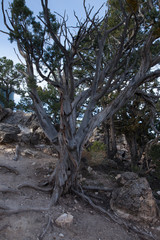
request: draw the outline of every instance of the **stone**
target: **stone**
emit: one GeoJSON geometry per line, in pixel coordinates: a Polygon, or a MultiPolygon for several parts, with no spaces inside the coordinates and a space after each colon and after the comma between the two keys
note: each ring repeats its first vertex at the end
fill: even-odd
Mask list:
{"type": "Polygon", "coordinates": [[[121,178],[120,184],[122,184],[117,188],[113,190],[111,199],[110,204],[112,210],[117,214],[124,218],[138,221],[153,222],[159,217],[159,210],[155,200],[153,196],[152,191],[149,185],[149,184],[145,178],[138,178],[138,175],[133,173],[127,173],[123,174],[122,174],[120,178],[118,178],[118,182],[121,178]]]}
{"type": "Polygon", "coordinates": [[[105,164],[107,165],[105,166],[113,169],[117,169],[118,168],[118,164],[113,160],[111,159],[107,159],[105,164]]]}
{"type": "Polygon", "coordinates": [[[0,105],[0,121],[1,121],[8,116],[9,116],[10,113],[11,115],[12,110],[10,109],[1,108],[3,107],[0,105]]]}
{"type": "Polygon", "coordinates": [[[57,225],[58,226],[62,227],[66,226],[70,226],[73,221],[73,216],[69,213],[65,213],[61,215],[55,220],[55,222],[57,225]]]}
{"type": "Polygon", "coordinates": [[[64,238],[64,234],[60,233],[59,236],[59,237],[64,238]]]}
{"type": "Polygon", "coordinates": [[[138,179],[138,175],[136,173],[132,172],[124,172],[126,173],[119,174],[115,177],[117,181],[118,184],[120,185],[124,185],[127,181],[131,180],[135,180],[138,179]]]}
{"type": "Polygon", "coordinates": [[[0,123],[0,143],[9,143],[14,142],[18,140],[18,135],[20,132],[20,130],[18,126],[4,123],[0,123]]]}
{"type": "Polygon", "coordinates": [[[21,152],[22,157],[23,156],[36,158],[37,156],[38,158],[38,153],[35,151],[29,149],[25,149],[25,150],[21,152]]]}

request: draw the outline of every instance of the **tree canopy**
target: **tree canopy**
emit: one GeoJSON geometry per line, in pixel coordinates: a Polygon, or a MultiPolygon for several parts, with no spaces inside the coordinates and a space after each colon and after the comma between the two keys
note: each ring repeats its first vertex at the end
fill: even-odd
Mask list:
{"type": "Polygon", "coordinates": [[[8,107],[12,108],[15,107],[15,103],[13,99],[11,99],[11,95],[15,93],[19,93],[21,92],[20,87],[20,85],[23,80],[23,74],[19,71],[23,69],[23,65],[19,64],[14,65],[13,61],[5,57],[1,57],[3,58],[0,58],[0,94],[0,100],[3,105],[8,108],[8,107]]]}
{"type": "MultiPolygon", "coordinates": [[[[65,17],[62,17],[61,23],[59,23],[48,7],[48,0],[41,0],[42,11],[37,18],[34,16],[32,11],[27,7],[24,0],[15,0],[10,4],[10,8],[5,13],[4,1],[2,0],[2,7],[4,20],[11,42],[15,40],[18,46],[19,52],[25,61],[26,67],[25,75],[29,93],[33,101],[34,107],[42,127],[46,135],[56,148],[59,154],[59,162],[50,180],[53,185],[53,204],[57,201],[60,195],[64,192],[77,187],[77,173],[80,165],[82,149],[85,143],[92,133],[93,130],[104,121],[112,116],[137,92],[139,87],[148,82],[153,81],[160,76],[160,70],[156,67],[160,62],[160,37],[159,32],[160,14],[158,1],[135,1],[113,0],[108,1],[105,14],[104,16],[99,16],[99,10],[93,13],[93,8],[87,8],[85,0],[83,2],[86,15],[84,19],[79,19],[75,13],[76,25],[72,28],[68,27],[65,17]],[[34,67],[41,78],[49,83],[57,90],[60,101],[60,109],[59,113],[60,127],[58,133],[50,118],[49,118],[46,113],[40,98],[38,94],[37,83],[34,67]],[[96,111],[98,103],[105,96],[109,100],[105,107],[100,108],[96,111]],[[80,112],[82,120],[79,125],[80,112]],[[115,97],[111,99],[113,92],[115,97]]],[[[140,95],[148,95],[143,88],[140,95]]]]}

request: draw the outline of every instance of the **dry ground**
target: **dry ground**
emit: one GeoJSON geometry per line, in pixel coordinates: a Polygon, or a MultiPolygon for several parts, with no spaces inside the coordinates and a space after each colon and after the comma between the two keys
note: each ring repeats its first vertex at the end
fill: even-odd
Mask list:
{"type": "MultiPolygon", "coordinates": [[[[128,228],[116,223],[104,215],[95,211],[86,203],[74,195],[68,195],[60,199],[60,203],[49,211],[29,211],[9,214],[3,213],[2,209],[4,205],[14,209],[27,209],[35,208],[37,209],[48,208],[50,201],[50,194],[35,190],[31,188],[24,187],[17,190],[18,186],[25,183],[37,185],[42,179],[46,179],[51,172],[50,169],[53,169],[57,160],[56,156],[51,156],[42,152],[41,150],[29,153],[25,153],[23,157],[21,154],[17,162],[13,160],[15,145],[0,145],[0,212],[1,210],[0,219],[0,240],[58,240],[62,239],[69,240],[134,240],[145,239],[144,235],[141,237],[132,231],[128,231],[128,228]],[[60,214],[70,212],[74,218],[73,223],[69,226],[61,228],[56,226],[55,220],[60,214]],[[3,165],[7,165],[17,170],[17,172],[5,168],[3,165]],[[46,227],[48,223],[48,229],[46,227]]],[[[94,172],[94,176],[90,176],[92,183],[95,183],[98,178],[99,184],[103,181],[107,187],[112,187],[113,184],[111,180],[106,178],[103,174],[94,172]]],[[[21,151],[23,154],[25,149],[21,147],[21,151]]],[[[155,234],[156,240],[160,239],[155,234]]],[[[103,204],[107,206],[108,202],[103,204]]]]}

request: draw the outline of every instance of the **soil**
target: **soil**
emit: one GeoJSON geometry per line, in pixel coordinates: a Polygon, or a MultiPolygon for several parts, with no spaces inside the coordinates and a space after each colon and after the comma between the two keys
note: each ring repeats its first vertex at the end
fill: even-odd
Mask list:
{"type": "MultiPolygon", "coordinates": [[[[35,185],[48,178],[55,166],[57,159],[56,155],[51,155],[44,153],[41,149],[37,150],[29,148],[26,152],[26,147],[20,147],[21,154],[17,162],[13,160],[15,152],[15,145],[0,145],[0,227],[0,240],[59,240],[63,239],[68,240],[131,240],[150,239],[140,235],[129,229],[124,221],[115,217],[114,219],[117,219],[117,223],[104,214],[98,212],[77,196],[69,194],[61,198],[57,206],[53,206],[50,211],[46,210],[50,203],[51,193],[38,191],[32,188],[26,187],[19,188],[17,187],[23,184],[30,184],[35,185]],[[69,213],[73,215],[73,222],[71,225],[64,227],[59,227],[55,224],[55,220],[63,213],[69,213]],[[8,213],[2,210],[3,206],[6,206],[16,211],[14,212],[8,213]],[[11,169],[5,168],[5,165],[12,167],[11,169]],[[17,208],[23,210],[16,213],[17,208]],[[8,191],[4,191],[7,187],[8,191]],[[23,211],[25,209],[29,209],[27,211],[23,211]]],[[[112,178],[106,176],[104,173],[93,170],[91,174],[85,170],[81,177],[81,181],[85,181],[89,184],[97,183],[100,185],[104,184],[105,186],[110,188],[114,187],[114,182],[112,178]]],[[[159,226],[142,226],[141,230],[147,229],[148,233],[152,230],[156,240],[160,239],[160,231],[155,230],[159,226]]],[[[109,209],[109,204],[110,194],[105,193],[102,205],[107,209],[109,209]]],[[[91,193],[97,195],[97,192],[91,193]]]]}

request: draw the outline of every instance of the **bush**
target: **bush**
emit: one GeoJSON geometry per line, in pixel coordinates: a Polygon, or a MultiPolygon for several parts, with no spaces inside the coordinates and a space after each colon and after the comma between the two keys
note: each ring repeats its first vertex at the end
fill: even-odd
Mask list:
{"type": "Polygon", "coordinates": [[[153,161],[155,161],[160,160],[160,144],[155,144],[157,145],[153,145],[150,150],[149,154],[153,161]]]}
{"type": "Polygon", "coordinates": [[[106,145],[103,143],[98,141],[94,141],[90,148],[89,149],[90,152],[99,152],[107,150],[106,149],[106,145]]]}

